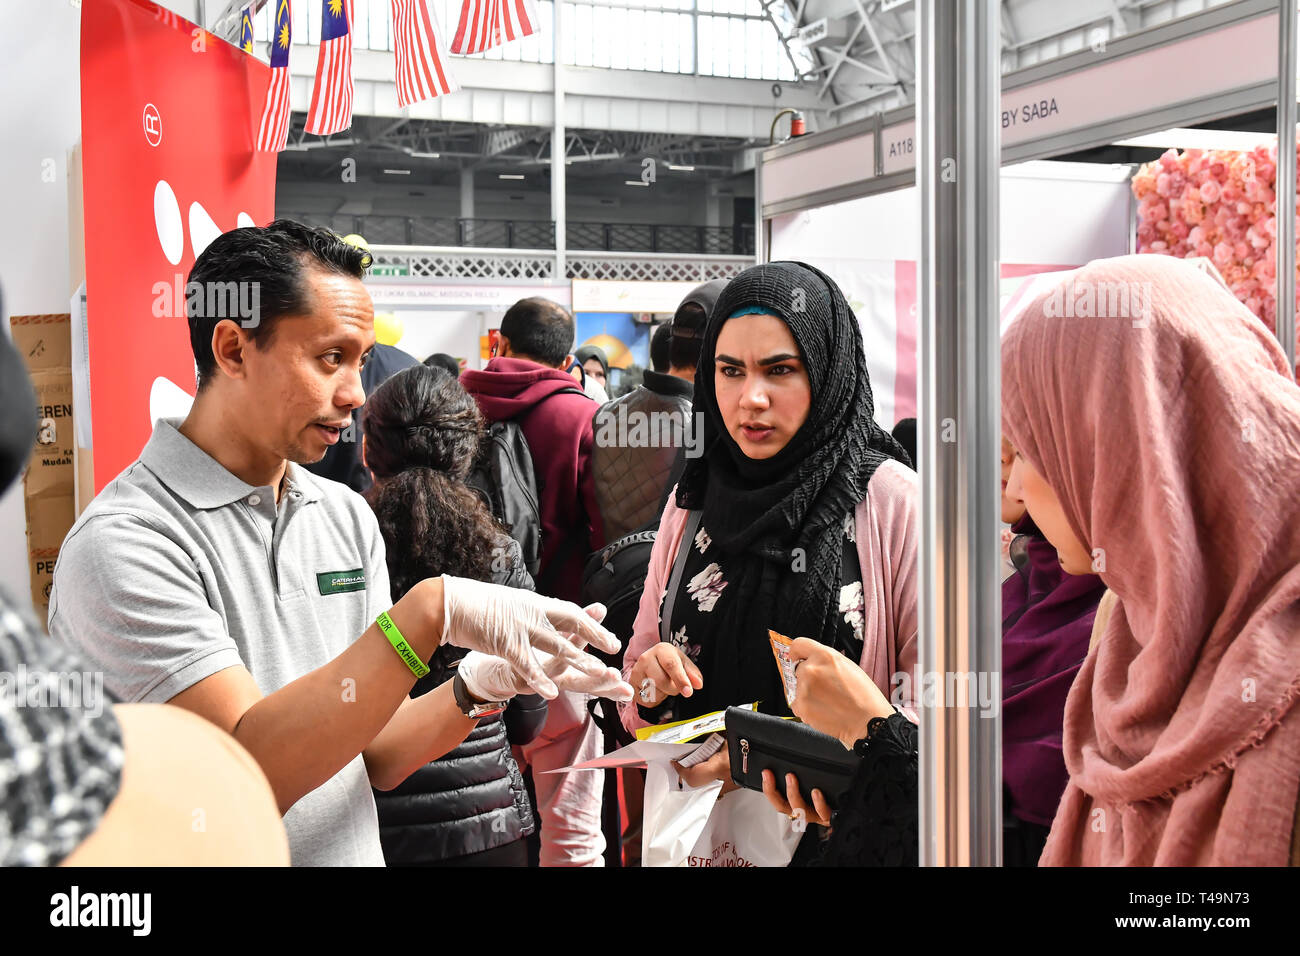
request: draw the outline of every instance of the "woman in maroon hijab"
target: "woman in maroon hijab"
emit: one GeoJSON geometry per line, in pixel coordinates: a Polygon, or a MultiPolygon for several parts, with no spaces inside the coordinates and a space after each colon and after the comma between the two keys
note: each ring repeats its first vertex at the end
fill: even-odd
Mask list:
{"type": "Polygon", "coordinates": [[[1055,549],[1034,523],[1020,498],[1007,495],[1007,486],[1015,451],[1004,438],[1002,442],[1002,520],[1012,526],[1011,558],[1015,569],[1002,585],[1003,644],[1002,653],[1004,821],[1003,861],[1006,866],[1036,866],[1068,778],[1062,751],[1062,727],[1066,696],[1086,655],[1093,622],[1105,584],[1094,574],[1075,575],[1064,571],[1055,549]]]}

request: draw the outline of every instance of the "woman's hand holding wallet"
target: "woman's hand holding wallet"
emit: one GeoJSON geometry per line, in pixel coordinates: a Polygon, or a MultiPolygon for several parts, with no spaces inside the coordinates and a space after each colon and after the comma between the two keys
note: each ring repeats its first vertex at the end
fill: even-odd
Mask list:
{"type": "MultiPolygon", "coordinates": [[[[798,638],[790,644],[789,655],[795,661],[796,693],[791,709],[797,717],[814,729],[838,738],[847,749],[852,750],[856,742],[865,736],[871,718],[891,716],[895,711],[881,691],[859,665],[832,648],[807,638],[798,638]]],[[[778,811],[788,815],[801,815],[806,823],[830,825],[832,813],[823,793],[815,789],[811,793],[811,807],[804,799],[795,774],[787,774],[782,794],[772,772],[766,769],[763,774],[763,792],[778,811]]]]}
{"type": "Polygon", "coordinates": [[[846,749],[852,750],[856,742],[866,736],[868,724],[872,718],[893,716],[895,710],[881,691],[859,665],[832,648],[807,638],[798,638],[790,644],[790,658],[795,661],[796,695],[790,709],[800,720],[819,731],[838,738],[846,749]]]}

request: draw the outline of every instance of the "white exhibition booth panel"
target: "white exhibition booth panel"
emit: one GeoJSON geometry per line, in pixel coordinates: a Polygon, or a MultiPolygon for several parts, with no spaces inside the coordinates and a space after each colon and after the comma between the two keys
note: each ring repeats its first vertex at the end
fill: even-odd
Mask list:
{"type": "MultiPolygon", "coordinates": [[[[860,320],[875,399],[877,421],[888,430],[899,419],[916,415],[917,259],[920,243],[920,207],[916,187],[909,187],[771,218],[770,260],[798,259],[822,269],[840,285],[860,320]]],[[[1130,251],[1131,203],[1127,168],[1076,163],[1032,162],[1004,169],[1001,190],[1001,250],[1004,301],[1025,275],[1076,267],[1092,259],[1125,254],[1130,251]]]]}

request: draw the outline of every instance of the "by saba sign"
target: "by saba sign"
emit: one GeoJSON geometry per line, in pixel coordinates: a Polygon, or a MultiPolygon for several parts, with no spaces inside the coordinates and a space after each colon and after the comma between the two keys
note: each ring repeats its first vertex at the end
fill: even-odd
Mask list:
{"type": "Polygon", "coordinates": [[[150,435],[149,395],[156,380],[167,379],[192,395],[195,375],[186,319],[185,281],[198,254],[219,234],[239,226],[268,223],[273,217],[276,153],[254,153],[254,138],[269,78],[269,68],[254,57],[149,0],[81,0],[81,98],[90,380],[93,404],[94,484],[96,493],[137,456],[150,435]]]}

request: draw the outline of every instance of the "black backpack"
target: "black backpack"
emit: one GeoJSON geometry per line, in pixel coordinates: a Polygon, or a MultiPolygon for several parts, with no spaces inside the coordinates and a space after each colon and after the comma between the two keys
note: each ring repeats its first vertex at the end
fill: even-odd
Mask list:
{"type": "MultiPolygon", "coordinates": [[[[537,479],[530,448],[521,427],[514,419],[490,423],[478,456],[466,482],[480,494],[493,514],[520,545],[526,569],[536,579],[539,571],[542,548],[542,535],[539,503],[542,484],[537,479]]],[[[561,394],[586,394],[577,388],[565,388],[545,397],[561,394]]]]}
{"type": "MultiPolygon", "coordinates": [[[[661,493],[658,510],[644,525],[589,556],[583,570],[581,600],[583,606],[597,601],[607,606],[607,614],[602,624],[626,644],[630,639],[647,575],[652,550],[665,506],[675,489],[685,462],[683,450],[679,449],[670,479],[661,493]]],[[[591,652],[622,670],[622,651],[612,657],[593,650],[591,652]]]]}
{"type": "MultiPolygon", "coordinates": [[[[630,638],[644,588],[651,556],[661,517],[657,515],[644,525],[589,556],[583,570],[581,600],[583,606],[596,602],[604,604],[608,610],[602,625],[626,644],[630,638]]],[[[622,668],[622,652],[608,656],[589,647],[590,652],[617,668],[622,668]]]]}

